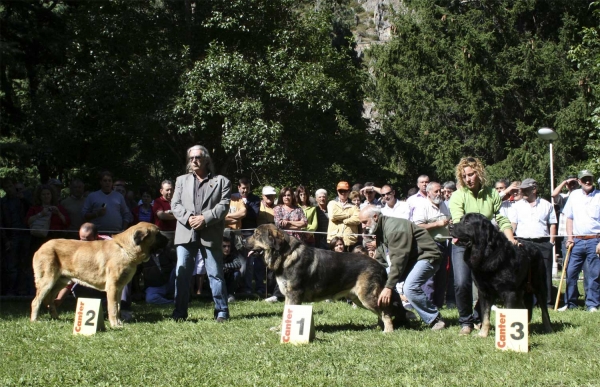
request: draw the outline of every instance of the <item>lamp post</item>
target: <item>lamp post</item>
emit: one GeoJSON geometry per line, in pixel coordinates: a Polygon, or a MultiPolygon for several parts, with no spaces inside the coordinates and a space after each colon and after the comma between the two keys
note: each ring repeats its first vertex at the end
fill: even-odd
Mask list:
{"type": "MultiPolygon", "coordinates": [[[[551,199],[552,206],[554,209],[554,200],[552,196],[554,189],[553,159],[553,141],[559,138],[557,133],[551,128],[544,127],[537,130],[538,137],[544,140],[549,142],[550,167],[551,199]]],[[[556,276],[558,267],[556,257],[556,245],[553,248],[553,255],[552,276],[556,276]]]]}

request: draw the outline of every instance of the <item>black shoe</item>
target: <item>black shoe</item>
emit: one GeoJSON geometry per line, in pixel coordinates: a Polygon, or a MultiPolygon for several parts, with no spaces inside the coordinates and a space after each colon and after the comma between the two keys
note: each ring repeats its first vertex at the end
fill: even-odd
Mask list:
{"type": "Polygon", "coordinates": [[[222,317],[217,317],[216,320],[217,323],[223,323],[227,321],[228,320],[222,317]]]}

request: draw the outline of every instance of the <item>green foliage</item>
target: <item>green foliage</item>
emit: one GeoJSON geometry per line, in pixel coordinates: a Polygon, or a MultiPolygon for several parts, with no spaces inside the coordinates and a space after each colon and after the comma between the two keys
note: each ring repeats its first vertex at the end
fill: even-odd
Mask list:
{"type": "Polygon", "coordinates": [[[593,12],[595,24],[593,27],[583,27],[581,31],[581,43],[571,48],[568,53],[568,58],[575,62],[580,72],[580,84],[584,89],[586,99],[591,107],[591,113],[589,117],[593,127],[589,134],[588,142],[586,145],[586,150],[589,155],[586,167],[600,175],[600,39],[599,35],[600,31],[600,2],[596,1],[590,4],[590,8],[593,12]]]}
{"type": "Polygon", "coordinates": [[[566,50],[576,37],[575,31],[590,22],[586,11],[575,1],[538,2],[529,0],[460,2],[447,0],[429,1],[414,0],[405,2],[411,11],[396,15],[394,39],[387,44],[375,46],[371,53],[374,76],[369,95],[375,103],[381,118],[381,131],[387,140],[381,148],[389,157],[388,168],[397,173],[415,177],[421,173],[428,173],[442,180],[452,179],[454,166],[460,157],[470,155],[481,157],[487,163],[492,178],[504,177],[515,178],[531,177],[547,182],[548,158],[547,145],[536,137],[537,129],[544,126],[553,127],[561,136],[555,147],[557,175],[570,172],[569,167],[588,158],[584,151],[590,126],[586,119],[589,109],[581,102],[585,91],[579,86],[577,70],[568,59],[566,50]]]}
{"type": "Polygon", "coordinates": [[[191,59],[192,67],[182,75],[180,92],[173,108],[178,133],[191,133],[215,151],[228,171],[257,177],[259,181],[269,180],[277,184],[291,181],[318,184],[328,184],[341,178],[349,178],[358,171],[355,161],[365,150],[365,129],[360,113],[362,71],[354,62],[351,41],[335,34],[343,34],[343,29],[328,6],[315,11],[306,8],[302,13],[297,12],[289,0],[276,5],[270,0],[247,1],[211,1],[203,7],[204,22],[195,29],[194,35],[209,35],[213,38],[198,60],[191,59]],[[340,176],[328,166],[334,162],[343,165],[343,172],[340,176]],[[244,13],[235,12],[243,7],[244,13]]]}
{"type": "Polygon", "coordinates": [[[215,1],[197,1],[189,8],[182,2],[133,2],[118,0],[98,2],[57,2],[50,5],[42,0],[31,2],[7,2],[1,12],[3,32],[2,132],[15,140],[2,142],[3,155],[12,169],[5,172],[26,174],[22,161],[35,166],[42,181],[53,175],[68,179],[77,174],[95,184],[95,171],[108,169],[136,184],[146,183],[156,186],[161,179],[182,174],[185,148],[199,142],[211,150],[219,172],[233,178],[245,173],[259,182],[268,179],[275,184],[291,181],[314,185],[355,176],[369,165],[354,162],[365,150],[365,131],[360,109],[363,97],[361,87],[363,76],[354,54],[350,32],[334,8],[298,10],[306,4],[289,0],[215,1]],[[336,163],[343,167],[341,177],[327,166],[336,163]]]}

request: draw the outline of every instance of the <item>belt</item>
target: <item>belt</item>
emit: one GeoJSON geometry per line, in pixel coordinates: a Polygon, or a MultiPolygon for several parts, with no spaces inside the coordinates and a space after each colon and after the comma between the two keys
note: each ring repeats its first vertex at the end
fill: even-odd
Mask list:
{"type": "Polygon", "coordinates": [[[548,242],[550,241],[550,237],[531,238],[521,238],[517,237],[518,240],[533,242],[537,243],[548,242]]]}
{"type": "Polygon", "coordinates": [[[585,240],[594,239],[600,238],[600,234],[596,234],[598,235],[581,236],[575,237],[575,239],[585,240]]]}

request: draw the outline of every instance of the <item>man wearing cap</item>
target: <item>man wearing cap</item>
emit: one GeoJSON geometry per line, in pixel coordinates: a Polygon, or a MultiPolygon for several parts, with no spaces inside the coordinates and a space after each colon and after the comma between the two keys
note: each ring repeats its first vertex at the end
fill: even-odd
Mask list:
{"type": "Polygon", "coordinates": [[[276,193],[275,189],[271,186],[264,186],[262,190],[262,200],[260,204],[259,212],[257,218],[257,226],[264,224],[274,224],[274,204],[276,193]]]}
{"type": "MultiPolygon", "coordinates": [[[[255,292],[260,296],[266,294],[265,275],[265,265],[263,260],[260,257],[250,256],[248,258],[245,274],[245,293],[252,293],[252,281],[254,278],[255,288],[255,292]]],[[[256,217],[256,226],[259,226],[263,224],[274,224],[274,204],[276,192],[273,186],[264,186],[262,189],[262,199],[260,202],[258,214],[256,217]]]]}
{"type": "Polygon", "coordinates": [[[597,312],[600,305],[600,191],[593,187],[593,174],[587,170],[581,170],[578,175],[578,180],[581,188],[572,192],[563,212],[566,219],[567,239],[566,246],[572,248],[567,268],[567,288],[565,294],[565,306],[559,310],[564,310],[576,308],[576,291],[579,274],[586,263],[587,271],[585,275],[584,288],[586,296],[585,305],[588,312],[597,312]]]}
{"type": "Polygon", "coordinates": [[[516,234],[519,241],[528,241],[535,245],[543,255],[546,272],[547,298],[546,302],[550,307],[552,304],[552,277],[553,247],[556,235],[556,227],[557,221],[553,206],[550,202],[538,197],[538,193],[537,182],[533,179],[529,178],[524,180],[518,188],[522,191],[523,200],[514,202],[512,216],[510,219],[513,229],[516,234]]]}
{"type": "Polygon", "coordinates": [[[338,197],[328,203],[327,209],[329,217],[328,233],[327,240],[329,242],[336,236],[343,238],[346,251],[351,251],[357,243],[358,224],[360,224],[359,216],[359,209],[348,200],[350,187],[348,182],[344,181],[340,181],[337,186],[338,197]]]}

